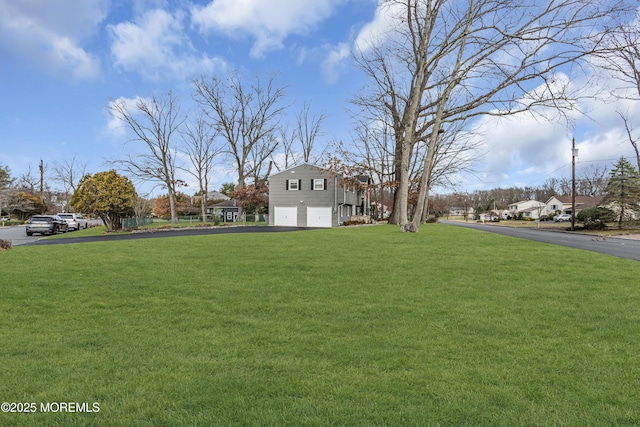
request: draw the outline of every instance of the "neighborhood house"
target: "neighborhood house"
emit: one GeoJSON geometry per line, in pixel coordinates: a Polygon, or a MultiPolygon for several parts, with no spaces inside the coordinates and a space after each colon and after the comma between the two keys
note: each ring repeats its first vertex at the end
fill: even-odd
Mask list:
{"type": "MultiPolygon", "coordinates": [[[[503,212],[502,219],[514,218],[521,214],[523,218],[535,220],[539,219],[543,216],[550,218],[558,214],[571,214],[572,206],[572,201],[571,196],[553,196],[545,203],[532,200],[521,201],[508,205],[508,211],[503,212]]],[[[576,214],[586,208],[598,206],[602,202],[602,197],[575,196],[575,206],[576,214]]]]}
{"type": "MultiPolygon", "coordinates": [[[[571,196],[552,196],[546,203],[546,211],[548,215],[553,215],[558,212],[562,214],[571,214],[572,206],[572,200],[571,196]]],[[[602,202],[603,197],[601,196],[594,197],[586,196],[576,196],[575,199],[576,214],[585,208],[596,207],[602,202]]]]}
{"type": "Polygon", "coordinates": [[[334,227],[340,225],[349,220],[355,215],[362,215],[366,213],[366,207],[365,192],[360,189],[362,183],[357,179],[341,177],[325,169],[309,164],[303,164],[270,176],[269,186],[269,225],[276,226],[309,227],[334,227]]]}
{"type": "Polygon", "coordinates": [[[545,213],[546,203],[540,202],[533,200],[527,200],[525,201],[521,201],[511,204],[508,207],[510,217],[515,217],[521,213],[523,218],[538,219],[545,213]]]}

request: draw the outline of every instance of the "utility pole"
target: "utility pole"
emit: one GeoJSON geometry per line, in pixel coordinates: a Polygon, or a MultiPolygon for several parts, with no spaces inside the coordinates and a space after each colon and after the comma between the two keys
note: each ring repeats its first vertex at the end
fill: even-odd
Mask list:
{"type": "Polygon", "coordinates": [[[575,225],[575,204],[576,190],[575,167],[575,160],[578,154],[578,150],[575,147],[575,136],[572,139],[572,203],[571,226],[571,231],[574,231],[575,225]]]}
{"type": "Polygon", "coordinates": [[[44,177],[44,170],[43,161],[41,158],[39,166],[40,174],[40,199],[43,200],[43,191],[44,185],[43,187],[44,177]]]}

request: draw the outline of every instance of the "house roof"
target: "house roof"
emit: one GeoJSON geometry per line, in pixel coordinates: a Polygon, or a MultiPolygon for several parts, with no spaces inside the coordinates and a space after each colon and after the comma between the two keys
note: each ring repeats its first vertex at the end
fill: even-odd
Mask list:
{"type": "Polygon", "coordinates": [[[328,170],[319,166],[308,163],[303,163],[291,167],[284,170],[271,175],[272,176],[276,176],[305,166],[317,169],[323,171],[329,172],[328,170]]]}
{"type": "Polygon", "coordinates": [[[532,207],[521,210],[520,212],[524,213],[529,212],[536,212],[540,210],[540,208],[544,207],[544,204],[539,205],[541,206],[536,207],[532,207]]]}
{"type": "Polygon", "coordinates": [[[221,207],[237,207],[237,201],[234,199],[228,199],[230,200],[226,200],[207,206],[208,208],[221,207]]]}
{"type": "Polygon", "coordinates": [[[545,203],[531,199],[529,200],[525,200],[516,202],[508,205],[509,206],[516,206],[524,204],[533,204],[544,205],[545,203]]]}
{"type": "MultiPolygon", "coordinates": [[[[593,196],[595,197],[587,196],[576,196],[575,199],[576,205],[580,205],[580,208],[594,207],[600,204],[604,196],[593,196]]],[[[572,196],[559,196],[561,197],[555,196],[561,203],[569,205],[572,204],[572,196]]]]}

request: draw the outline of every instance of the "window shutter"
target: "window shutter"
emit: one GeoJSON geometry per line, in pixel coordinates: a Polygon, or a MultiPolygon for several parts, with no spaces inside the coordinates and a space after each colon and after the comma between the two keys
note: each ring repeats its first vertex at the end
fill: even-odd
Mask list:
{"type": "Polygon", "coordinates": [[[289,180],[286,180],[286,189],[288,192],[289,188],[289,180]]]}
{"type": "Polygon", "coordinates": [[[302,189],[301,181],[303,180],[299,179],[298,182],[298,190],[301,191],[302,189]]]}
{"type": "Polygon", "coordinates": [[[314,188],[314,179],[312,179],[310,180],[311,184],[310,188],[313,192],[314,188]]]}
{"type": "Polygon", "coordinates": [[[324,179],[324,190],[327,190],[327,179],[324,179]]]}

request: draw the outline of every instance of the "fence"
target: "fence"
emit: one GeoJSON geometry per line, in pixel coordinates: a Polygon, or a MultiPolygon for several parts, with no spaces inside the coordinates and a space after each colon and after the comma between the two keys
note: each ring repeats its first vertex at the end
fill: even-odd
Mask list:
{"type": "Polygon", "coordinates": [[[258,215],[258,220],[256,221],[256,216],[252,214],[248,214],[245,212],[234,217],[233,221],[226,220],[223,214],[211,214],[206,217],[206,221],[203,221],[202,216],[184,216],[178,218],[179,222],[188,222],[192,223],[201,222],[212,222],[217,224],[220,223],[233,223],[238,224],[259,222],[263,222],[268,223],[268,214],[262,214],[258,215]]]}
{"type": "MultiPolygon", "coordinates": [[[[255,215],[241,213],[234,221],[230,222],[226,221],[219,215],[208,215],[205,222],[201,216],[184,216],[178,217],[178,223],[187,223],[195,225],[199,223],[226,224],[241,224],[268,223],[268,214],[262,214],[258,216],[258,221],[255,221],[255,215]]],[[[125,218],[121,220],[123,229],[130,229],[151,224],[155,221],[158,222],[169,222],[170,218],[125,218]]]]}
{"type": "Polygon", "coordinates": [[[125,229],[129,229],[139,227],[143,225],[147,225],[152,224],[153,220],[152,218],[124,218],[120,221],[122,221],[122,228],[125,229]]]}

